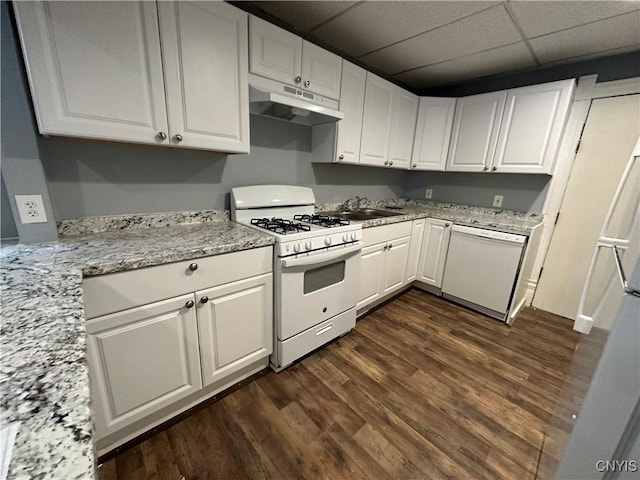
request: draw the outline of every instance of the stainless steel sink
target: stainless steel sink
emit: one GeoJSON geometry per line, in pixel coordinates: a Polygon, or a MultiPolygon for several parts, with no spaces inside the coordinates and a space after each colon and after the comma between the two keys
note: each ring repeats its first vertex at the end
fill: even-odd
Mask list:
{"type": "Polygon", "coordinates": [[[336,211],[322,212],[327,215],[338,217],[350,220],[362,221],[381,218],[402,215],[404,213],[375,209],[365,208],[346,212],[340,211],[336,211]]]}

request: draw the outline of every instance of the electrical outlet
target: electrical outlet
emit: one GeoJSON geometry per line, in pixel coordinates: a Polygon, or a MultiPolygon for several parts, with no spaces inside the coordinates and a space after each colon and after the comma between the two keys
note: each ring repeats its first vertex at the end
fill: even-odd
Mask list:
{"type": "Polygon", "coordinates": [[[432,199],[432,189],[426,189],[425,194],[425,199],[432,199]]]}
{"type": "Polygon", "coordinates": [[[503,200],[503,196],[501,195],[495,195],[494,198],[493,203],[493,207],[502,207],[503,200]]]}
{"type": "Polygon", "coordinates": [[[21,223],[23,224],[38,223],[47,223],[47,218],[42,197],[41,195],[15,195],[15,199],[21,223]]]}

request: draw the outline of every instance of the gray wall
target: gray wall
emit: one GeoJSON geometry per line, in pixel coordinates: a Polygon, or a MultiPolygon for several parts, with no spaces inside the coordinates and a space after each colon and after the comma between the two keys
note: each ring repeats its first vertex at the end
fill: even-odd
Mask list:
{"type": "Polygon", "coordinates": [[[0,234],[0,238],[7,239],[18,238],[18,233],[9,201],[4,183],[4,178],[2,178],[0,182],[0,221],[1,227],[0,234]]]}
{"type": "Polygon", "coordinates": [[[403,195],[406,172],[312,163],[311,128],[264,117],[251,116],[251,153],[247,155],[232,155],[177,149],[80,141],[58,138],[39,138],[42,159],[57,219],[99,215],[228,208],[228,193],[232,187],[253,184],[291,184],[312,186],[319,202],[340,201],[358,194],[375,200],[403,195]]]}
{"type": "Polygon", "coordinates": [[[492,207],[494,195],[503,195],[503,209],[535,213],[539,213],[542,208],[551,176],[544,175],[501,174],[493,173],[419,172],[411,172],[408,179],[405,193],[408,198],[423,199],[427,188],[432,188],[432,200],[443,202],[473,205],[484,207],[492,207]]]}

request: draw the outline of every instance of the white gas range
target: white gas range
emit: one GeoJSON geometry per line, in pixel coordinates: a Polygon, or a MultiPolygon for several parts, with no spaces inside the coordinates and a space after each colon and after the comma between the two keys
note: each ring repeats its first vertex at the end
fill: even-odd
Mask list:
{"type": "Polygon", "coordinates": [[[355,326],[356,307],[360,277],[361,226],[343,219],[314,214],[315,197],[311,188],[283,185],[264,185],[233,188],[231,192],[231,219],[273,235],[276,241],[274,249],[274,310],[275,317],[274,352],[271,357],[271,367],[278,372],[303,356],[333,339],[346,333],[355,326]]]}

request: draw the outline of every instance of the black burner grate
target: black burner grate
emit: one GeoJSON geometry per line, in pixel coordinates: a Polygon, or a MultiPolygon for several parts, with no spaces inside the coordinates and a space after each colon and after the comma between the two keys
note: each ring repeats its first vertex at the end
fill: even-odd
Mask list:
{"type": "Polygon", "coordinates": [[[301,223],[295,223],[289,220],[278,218],[268,218],[257,218],[251,219],[251,224],[278,234],[283,234],[283,235],[308,231],[312,230],[309,225],[305,225],[301,223]]]}
{"type": "Polygon", "coordinates": [[[314,214],[314,215],[305,214],[303,215],[294,215],[294,220],[312,224],[324,227],[333,227],[349,225],[350,224],[349,220],[323,215],[314,214]]]}

